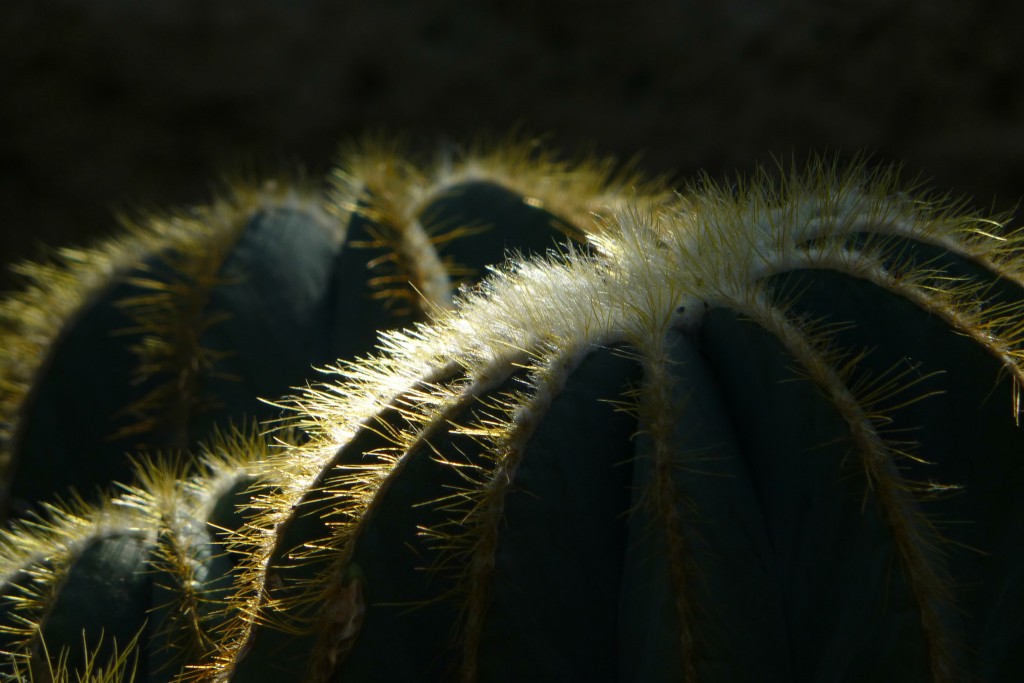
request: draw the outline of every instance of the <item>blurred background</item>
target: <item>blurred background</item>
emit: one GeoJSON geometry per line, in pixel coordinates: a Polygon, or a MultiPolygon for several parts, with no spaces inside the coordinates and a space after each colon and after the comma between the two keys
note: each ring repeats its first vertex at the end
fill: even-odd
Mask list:
{"type": "Polygon", "coordinates": [[[418,148],[513,129],[540,136],[569,157],[587,149],[625,159],[641,154],[641,168],[686,182],[702,169],[720,177],[778,157],[823,150],[844,157],[867,151],[880,162],[897,162],[938,190],[965,196],[977,210],[1014,210],[1024,191],[1024,50],[1020,38],[1024,3],[949,0],[759,1],[540,2],[469,3],[450,0],[245,0],[11,0],[0,5],[0,265],[0,290],[12,286],[6,263],[40,254],[40,246],[82,242],[116,229],[116,210],[193,204],[207,201],[224,173],[304,167],[312,176],[327,172],[342,142],[370,133],[400,134],[418,148]]]}

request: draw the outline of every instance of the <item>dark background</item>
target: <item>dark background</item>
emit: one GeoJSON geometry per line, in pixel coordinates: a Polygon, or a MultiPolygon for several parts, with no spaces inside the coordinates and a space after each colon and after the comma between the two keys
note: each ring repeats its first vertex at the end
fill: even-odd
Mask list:
{"type": "MultiPolygon", "coordinates": [[[[626,158],[642,152],[642,168],[688,180],[701,168],[717,177],[780,156],[823,150],[845,157],[864,150],[880,161],[903,162],[908,175],[921,175],[935,188],[966,196],[979,209],[1012,210],[1024,192],[1024,76],[1021,44],[1024,4],[939,0],[842,2],[730,0],[674,2],[513,2],[281,0],[15,0],[0,4],[0,203],[3,207],[1,263],[37,255],[41,244],[79,243],[115,229],[114,210],[137,207],[160,208],[206,201],[225,171],[304,167],[316,175],[327,171],[341,142],[372,132],[401,133],[417,147],[511,128],[539,134],[569,155],[588,148],[626,158]]],[[[5,267],[0,289],[11,286],[5,267]]]]}

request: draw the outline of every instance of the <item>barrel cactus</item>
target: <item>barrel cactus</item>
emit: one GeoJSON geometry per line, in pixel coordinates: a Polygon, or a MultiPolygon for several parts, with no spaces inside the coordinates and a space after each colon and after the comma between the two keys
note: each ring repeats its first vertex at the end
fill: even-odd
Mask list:
{"type": "MultiPolygon", "coordinates": [[[[504,681],[541,680],[688,681],[1016,681],[1024,672],[1024,472],[1019,397],[1024,276],[1019,235],[946,202],[907,195],[892,174],[818,163],[781,181],[764,176],[726,191],[707,181],[664,204],[644,201],[615,207],[586,228],[586,244],[511,262],[458,296],[455,307],[409,329],[384,334],[377,354],[336,364],[331,377],[287,400],[303,433],[255,462],[252,487],[243,492],[245,524],[231,521],[231,590],[208,578],[223,605],[191,663],[162,676],[214,681],[504,681]]],[[[26,562],[14,568],[5,554],[3,571],[15,621],[26,634],[34,622],[20,613],[26,562]]],[[[133,489],[106,506],[150,510],[154,499],[133,489]]],[[[144,626],[131,637],[137,662],[151,660],[144,626]]],[[[18,663],[31,669],[34,652],[22,649],[18,663]]],[[[260,450],[242,438],[229,451],[260,450]]]]}
{"type": "Polygon", "coordinates": [[[82,502],[44,506],[42,516],[13,520],[0,552],[3,557],[2,595],[10,607],[0,614],[0,648],[12,656],[4,673],[46,681],[62,670],[69,681],[91,667],[128,676],[144,672],[144,680],[170,680],[210,648],[213,630],[227,619],[225,605],[237,573],[236,556],[224,552],[232,529],[240,527],[237,510],[249,501],[248,491],[262,472],[262,485],[269,485],[268,473],[260,471],[268,443],[248,429],[213,438],[194,463],[162,459],[140,461],[138,483],[99,505],[89,506],[82,502]]]}
{"type": "Polygon", "coordinates": [[[28,286],[0,303],[0,464],[6,472],[0,506],[17,514],[55,495],[93,495],[93,489],[129,476],[127,452],[192,449],[215,428],[274,417],[276,409],[259,399],[275,398],[307,380],[311,367],[370,352],[378,330],[408,324],[448,306],[459,283],[478,276],[487,264],[502,260],[506,246],[543,252],[568,233],[580,235],[586,216],[630,185],[629,175],[614,176],[610,160],[565,164],[532,143],[510,142],[476,146],[463,154],[447,153],[426,168],[408,161],[383,144],[365,143],[348,151],[325,189],[308,182],[234,183],[228,195],[205,207],[130,221],[126,233],[90,249],[63,249],[51,263],[21,265],[28,286]]]}

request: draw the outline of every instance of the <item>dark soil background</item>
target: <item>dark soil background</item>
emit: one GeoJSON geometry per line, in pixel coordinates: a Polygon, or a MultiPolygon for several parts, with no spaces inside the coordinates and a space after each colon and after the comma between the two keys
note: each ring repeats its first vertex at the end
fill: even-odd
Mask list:
{"type": "MultiPolygon", "coordinates": [[[[1013,209],[1024,192],[1024,49],[1021,45],[1024,3],[942,0],[778,1],[511,2],[284,0],[11,0],[0,5],[0,201],[3,211],[0,264],[35,255],[42,244],[80,243],[115,229],[114,210],[127,207],[163,207],[204,202],[225,172],[303,166],[316,175],[329,169],[339,143],[373,131],[402,134],[416,147],[514,128],[541,135],[569,155],[587,148],[625,158],[642,153],[641,167],[686,181],[703,168],[716,177],[782,156],[825,150],[845,157],[864,150],[880,161],[903,162],[909,176],[921,175],[935,188],[967,196],[978,209],[1013,209]]],[[[13,282],[4,271],[0,289],[13,282]]]]}

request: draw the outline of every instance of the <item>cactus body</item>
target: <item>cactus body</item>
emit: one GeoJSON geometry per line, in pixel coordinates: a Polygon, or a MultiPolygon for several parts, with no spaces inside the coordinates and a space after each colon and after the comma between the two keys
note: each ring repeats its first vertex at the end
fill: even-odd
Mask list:
{"type": "Polygon", "coordinates": [[[596,189],[606,186],[599,168],[562,168],[550,162],[519,186],[506,187],[525,153],[477,154],[431,174],[366,147],[347,161],[361,177],[338,171],[329,196],[312,189],[294,189],[272,183],[258,189],[238,188],[233,196],[182,215],[146,220],[128,235],[91,250],[65,250],[58,265],[22,267],[35,285],[4,303],[3,357],[5,388],[0,396],[0,455],[9,470],[5,482],[7,506],[16,513],[55,496],[94,496],[94,490],[130,476],[125,453],[187,451],[218,429],[249,420],[270,420],[280,411],[262,399],[275,399],[307,381],[313,367],[370,352],[379,330],[404,325],[447,307],[459,282],[481,276],[485,265],[502,261],[507,247],[542,253],[573,228],[557,217],[532,196],[567,197],[585,207],[594,196],[569,194],[557,175],[586,177],[596,189]]]}
{"type": "Polygon", "coordinates": [[[297,400],[320,437],[281,461],[297,485],[270,500],[260,525],[275,533],[249,592],[263,621],[247,628],[246,651],[223,669],[232,680],[565,680],[898,680],[902,681],[1011,680],[1020,670],[1022,561],[1005,556],[1020,534],[1023,434],[1017,425],[1019,311],[1024,300],[1015,235],[993,235],[987,223],[908,201],[887,180],[841,177],[823,165],[777,192],[758,185],[733,196],[713,190],[657,212],[626,211],[590,237],[595,254],[528,262],[496,276],[433,327],[391,337],[389,356],[339,367],[344,383],[297,400]]]}
{"type": "Polygon", "coordinates": [[[10,452],[14,460],[9,492],[15,510],[77,487],[82,495],[93,495],[93,487],[125,480],[129,470],[124,453],[146,449],[171,451],[189,448],[211,433],[213,425],[273,416],[258,398],[283,392],[303,377],[312,362],[325,362],[345,343],[344,330],[335,329],[333,274],[341,243],[342,227],[311,197],[281,197],[252,197],[211,207],[172,238],[148,246],[140,262],[122,264],[74,310],[48,350],[17,413],[10,452]]]}
{"type": "MultiPolygon", "coordinates": [[[[891,178],[819,165],[779,186],[762,181],[729,193],[708,185],[668,203],[619,204],[585,228],[587,246],[511,263],[460,294],[453,310],[432,312],[430,323],[383,335],[379,354],[335,366],[339,381],[309,388],[289,401],[306,436],[256,460],[256,487],[242,495],[246,524],[231,516],[231,592],[206,643],[175,676],[212,681],[790,681],[794,680],[1015,681],[1024,673],[1024,560],[1019,551],[1024,525],[1024,434],[1018,426],[1024,272],[1019,235],[936,203],[907,199],[891,178]]],[[[405,178],[402,192],[368,181],[362,210],[369,239],[405,274],[423,239],[396,245],[390,226],[423,214],[422,184],[411,170],[356,163],[356,178],[382,173],[405,178]]],[[[6,561],[6,595],[18,595],[29,560],[6,561]]],[[[430,298],[451,289],[429,264],[416,288],[430,298]]],[[[131,492],[113,505],[151,511],[155,498],[131,492]]],[[[404,284],[388,275],[378,284],[385,289],[404,284]]]]}
{"type": "MultiPolygon", "coordinates": [[[[378,149],[351,153],[326,199],[313,191],[265,186],[177,217],[150,220],[124,237],[90,251],[65,251],[57,266],[22,266],[35,285],[4,302],[5,333],[3,416],[7,485],[17,513],[53,496],[90,496],[92,488],[135,479],[125,452],[181,452],[244,420],[272,418],[280,408],[261,402],[305,382],[313,365],[366,353],[379,329],[435,314],[450,306],[456,287],[480,277],[486,264],[503,260],[510,248],[540,252],[583,230],[572,223],[605,205],[612,180],[606,165],[565,166],[540,155],[534,148],[511,146],[487,155],[479,150],[425,172],[378,149]]],[[[10,610],[0,623],[1,647],[36,675],[86,662],[103,668],[132,642],[137,649],[119,661],[152,680],[170,680],[187,664],[218,650],[206,628],[226,619],[223,588],[235,578],[224,550],[243,524],[238,512],[252,496],[245,476],[230,487],[173,483],[173,471],[143,467],[143,486],[94,512],[83,503],[37,507],[7,533],[1,596],[10,610]]],[[[262,439],[236,442],[233,467],[258,468],[252,452],[262,439]]]]}
{"type": "Polygon", "coordinates": [[[229,534],[240,526],[233,511],[247,502],[267,446],[259,435],[235,433],[205,453],[201,470],[186,474],[181,464],[145,463],[140,484],[96,509],[80,503],[71,509],[49,507],[44,517],[15,521],[1,549],[3,570],[2,598],[13,606],[0,617],[0,646],[12,656],[2,673],[9,677],[15,670],[44,680],[60,660],[78,669],[87,660],[108,671],[120,655],[126,657],[124,673],[134,672],[137,680],[170,681],[211,649],[216,629],[229,618],[225,608],[232,583],[237,577],[236,556],[226,552],[229,534]]]}

